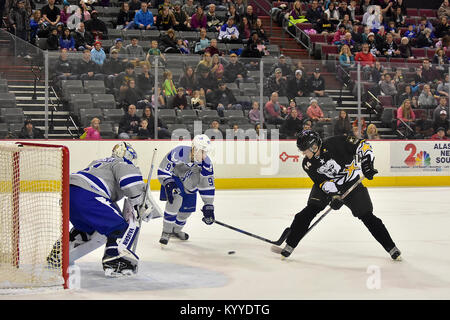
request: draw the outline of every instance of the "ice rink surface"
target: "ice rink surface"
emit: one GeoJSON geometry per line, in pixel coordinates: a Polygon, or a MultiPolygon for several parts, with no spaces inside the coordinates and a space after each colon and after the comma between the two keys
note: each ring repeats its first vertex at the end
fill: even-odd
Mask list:
{"type": "MultiPolygon", "coordinates": [[[[317,225],[315,229],[304,238],[289,259],[284,260],[270,251],[271,245],[216,224],[208,226],[201,221],[201,199],[198,197],[198,210],[189,219],[185,229],[191,238],[184,242],[172,238],[166,248],[162,249],[159,243],[162,226],[162,218],[144,223],[137,250],[140,260],[139,273],[132,277],[116,279],[104,277],[101,261],[104,249],[98,249],[78,261],[80,289],[41,294],[13,296],[0,296],[0,299],[96,299],[233,300],[256,300],[271,299],[275,300],[330,299],[450,299],[450,187],[432,187],[428,188],[369,188],[374,208],[374,214],[383,220],[393,239],[402,252],[403,262],[394,262],[358,219],[354,218],[346,207],[331,213],[317,225]],[[228,251],[236,251],[231,256],[228,251]]],[[[215,216],[220,221],[272,240],[278,239],[284,229],[289,226],[295,214],[306,205],[309,189],[287,189],[265,190],[217,190],[215,200],[215,216]]],[[[154,197],[158,198],[159,193],[154,191],[154,197]]]]}

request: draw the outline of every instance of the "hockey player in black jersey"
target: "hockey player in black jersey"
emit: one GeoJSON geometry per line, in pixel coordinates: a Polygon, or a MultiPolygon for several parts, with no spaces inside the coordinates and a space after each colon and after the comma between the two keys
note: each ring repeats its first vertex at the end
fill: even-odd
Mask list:
{"type": "Polygon", "coordinates": [[[351,211],[354,216],[361,220],[375,238],[391,256],[395,260],[401,260],[400,251],[395,245],[382,221],[373,214],[372,203],[367,188],[360,184],[342,200],[340,196],[358,180],[361,172],[367,179],[372,180],[374,175],[378,173],[374,166],[374,156],[371,145],[365,140],[356,138],[352,136],[334,136],[322,141],[318,133],[308,130],[299,133],[297,140],[297,146],[304,156],[302,167],[314,183],[306,206],[301,212],[297,213],[290,227],[291,231],[286,240],[286,244],[281,253],[283,257],[288,257],[306,233],[311,222],[316,216],[320,212],[329,204],[332,209],[337,210],[346,205],[351,211]],[[361,161],[361,169],[357,163],[357,159],[361,161]]]}

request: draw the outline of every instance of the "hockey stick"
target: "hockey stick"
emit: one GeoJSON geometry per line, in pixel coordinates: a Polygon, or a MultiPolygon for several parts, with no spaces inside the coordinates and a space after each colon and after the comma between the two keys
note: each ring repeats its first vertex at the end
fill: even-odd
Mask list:
{"type": "MultiPolygon", "coordinates": [[[[311,225],[303,236],[302,239],[327,215],[328,215],[331,210],[332,212],[332,207],[330,207],[311,225]]],[[[365,178],[365,176],[361,175],[357,182],[354,183],[340,198],[340,200],[342,200],[356,188],[365,178]]],[[[278,246],[275,245],[270,248],[272,252],[280,254],[283,249],[278,246]]]]}
{"type": "Polygon", "coordinates": [[[290,228],[286,228],[283,232],[279,239],[275,241],[270,240],[262,237],[243,230],[224,223],[216,220],[215,219],[215,223],[225,227],[244,234],[263,241],[276,245],[281,245],[285,240],[288,236],[290,231],[290,228]]]}
{"type": "MultiPolygon", "coordinates": [[[[148,196],[148,192],[150,191],[151,178],[154,166],[154,162],[155,156],[157,152],[157,148],[155,148],[152,156],[151,165],[148,176],[145,192],[143,203],[144,206],[148,196]]],[[[133,253],[134,251],[135,253],[141,228],[142,222],[142,215],[139,214],[138,224],[138,228],[133,245],[133,253]]]]}

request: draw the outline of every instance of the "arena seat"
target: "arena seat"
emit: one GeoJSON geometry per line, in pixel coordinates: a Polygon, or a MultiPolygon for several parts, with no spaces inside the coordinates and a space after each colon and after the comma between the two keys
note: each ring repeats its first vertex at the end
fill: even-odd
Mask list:
{"type": "Polygon", "coordinates": [[[16,98],[14,93],[4,92],[2,93],[0,93],[0,106],[4,108],[12,108],[16,107],[16,98]]]}

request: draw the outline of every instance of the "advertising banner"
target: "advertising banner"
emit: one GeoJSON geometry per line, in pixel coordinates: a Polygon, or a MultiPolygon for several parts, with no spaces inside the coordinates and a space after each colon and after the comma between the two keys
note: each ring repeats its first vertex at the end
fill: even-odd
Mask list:
{"type": "Polygon", "coordinates": [[[407,141],[403,142],[390,142],[390,168],[392,172],[429,172],[450,171],[450,142],[440,141],[407,141]]]}

